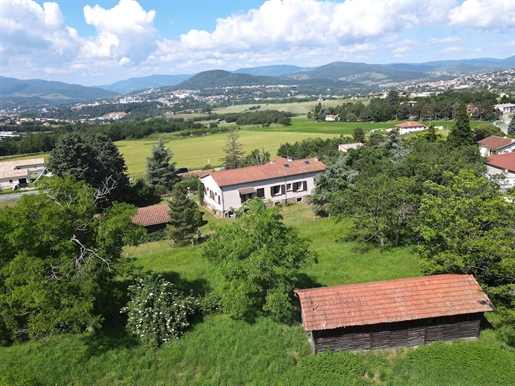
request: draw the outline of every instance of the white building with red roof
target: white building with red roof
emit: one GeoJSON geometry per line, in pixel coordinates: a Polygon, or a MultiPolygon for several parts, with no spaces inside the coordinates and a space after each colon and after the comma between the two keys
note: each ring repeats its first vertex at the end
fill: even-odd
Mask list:
{"type": "Polygon", "coordinates": [[[201,178],[204,188],[204,204],[214,212],[217,216],[226,217],[241,206],[246,201],[255,197],[275,203],[302,202],[314,187],[314,177],[325,170],[325,164],[316,158],[311,158],[299,160],[290,160],[282,157],[278,157],[264,165],[227,170],[215,171],[201,178]]]}
{"type": "Polygon", "coordinates": [[[502,154],[492,155],[488,157],[488,161],[486,162],[487,170],[487,174],[491,177],[501,177],[500,183],[502,188],[506,189],[515,187],[515,152],[511,152],[502,154]]]}
{"type": "Polygon", "coordinates": [[[400,135],[423,131],[428,129],[425,125],[415,121],[407,121],[396,125],[396,129],[398,130],[400,135]]]}
{"type": "Polygon", "coordinates": [[[493,154],[501,154],[511,152],[515,149],[515,139],[505,137],[497,136],[489,136],[477,142],[480,146],[480,152],[482,156],[489,156],[493,154]]]}

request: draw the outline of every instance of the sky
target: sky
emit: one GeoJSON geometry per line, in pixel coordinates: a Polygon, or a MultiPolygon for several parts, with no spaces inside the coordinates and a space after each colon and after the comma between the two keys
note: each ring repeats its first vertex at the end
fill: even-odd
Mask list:
{"type": "Polygon", "coordinates": [[[515,0],[269,0],[265,1],[239,0],[69,0],[46,1],[25,0],[0,0],[0,75],[13,78],[54,80],[90,86],[110,84],[120,80],[157,74],[195,74],[202,71],[217,69],[230,71],[242,68],[281,64],[314,67],[337,61],[372,63],[419,63],[437,60],[481,58],[505,58],[515,55],[515,0]]]}

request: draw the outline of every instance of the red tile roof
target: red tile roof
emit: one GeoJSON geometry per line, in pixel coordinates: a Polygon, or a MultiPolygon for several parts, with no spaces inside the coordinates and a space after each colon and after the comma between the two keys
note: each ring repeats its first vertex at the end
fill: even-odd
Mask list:
{"type": "Polygon", "coordinates": [[[286,158],[279,157],[264,165],[227,170],[217,171],[210,173],[210,174],[219,187],[264,180],[275,178],[298,175],[313,172],[321,172],[325,170],[325,164],[315,158],[311,158],[299,160],[289,161],[286,158]]]}
{"type": "Polygon", "coordinates": [[[476,142],[486,148],[496,150],[512,144],[514,141],[513,139],[504,137],[496,136],[490,136],[488,137],[476,142]]]}
{"type": "Polygon", "coordinates": [[[507,153],[489,156],[486,164],[490,166],[496,167],[502,169],[506,169],[511,172],[515,172],[515,153],[513,152],[511,153],[507,153]]]}
{"type": "Polygon", "coordinates": [[[396,125],[397,128],[406,128],[421,127],[425,127],[425,125],[415,121],[407,121],[396,125]]]}
{"type": "Polygon", "coordinates": [[[158,225],[159,224],[167,223],[170,219],[168,214],[169,208],[168,204],[161,204],[157,205],[147,207],[138,208],[138,212],[132,219],[132,223],[138,223],[144,226],[158,225]]]}
{"type": "Polygon", "coordinates": [[[352,326],[357,326],[406,321],[436,317],[492,311],[494,307],[475,279],[472,275],[464,275],[450,274],[356,284],[310,289],[295,290],[301,301],[303,326],[306,331],[323,330],[352,326]]]}

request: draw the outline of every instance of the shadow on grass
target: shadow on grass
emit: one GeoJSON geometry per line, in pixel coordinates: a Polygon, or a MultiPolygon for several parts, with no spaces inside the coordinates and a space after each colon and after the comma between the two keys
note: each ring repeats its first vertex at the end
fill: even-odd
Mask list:
{"type": "Polygon", "coordinates": [[[173,284],[176,289],[186,295],[192,294],[193,296],[198,297],[204,296],[212,291],[206,279],[201,278],[190,281],[190,280],[183,279],[179,273],[171,271],[167,271],[159,273],[164,279],[173,284]]]}
{"type": "Polygon", "coordinates": [[[87,348],[85,356],[88,358],[95,357],[105,353],[111,350],[117,350],[121,348],[129,349],[140,345],[141,343],[137,338],[126,330],[124,325],[120,324],[114,325],[114,324],[105,327],[101,330],[93,334],[87,335],[81,338],[81,339],[87,348]]]}
{"type": "MultiPolygon", "coordinates": [[[[296,278],[295,276],[296,289],[303,289],[312,288],[323,287],[323,285],[308,275],[304,273],[297,273],[296,278]]],[[[289,326],[301,322],[301,310],[299,298],[295,295],[293,303],[294,308],[292,311],[290,320],[287,321],[289,326]]]]}

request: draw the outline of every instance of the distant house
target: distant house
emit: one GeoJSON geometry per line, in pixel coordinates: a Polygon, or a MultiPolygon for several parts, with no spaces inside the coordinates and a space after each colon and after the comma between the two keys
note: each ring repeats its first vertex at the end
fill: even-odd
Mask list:
{"type": "Polygon", "coordinates": [[[477,142],[480,146],[480,152],[482,156],[489,156],[495,154],[501,154],[511,152],[515,149],[515,139],[505,137],[495,136],[490,136],[477,142]]]}
{"type": "Polygon", "coordinates": [[[314,354],[325,351],[382,349],[389,348],[420,345],[437,341],[450,341],[458,339],[476,339],[480,332],[480,321],[484,312],[496,310],[472,275],[449,274],[328,287],[298,290],[294,291],[300,300],[303,327],[308,333],[314,354]]]}
{"type": "Polygon", "coordinates": [[[350,149],[356,149],[362,146],[363,144],[359,142],[356,143],[340,144],[338,148],[339,151],[346,152],[350,149]]]}
{"type": "Polygon", "coordinates": [[[35,159],[31,159],[14,161],[0,162],[0,189],[23,187],[27,186],[30,181],[39,177],[42,173],[46,172],[46,166],[44,158],[39,158],[35,159]]]}
{"type": "Polygon", "coordinates": [[[515,104],[511,103],[505,103],[503,104],[498,104],[494,106],[495,108],[496,109],[502,112],[503,114],[507,114],[515,112],[515,104]]]}
{"type": "Polygon", "coordinates": [[[420,131],[427,130],[426,126],[418,122],[414,121],[407,121],[396,125],[396,129],[398,130],[400,135],[402,135],[420,131]]]}
{"type": "Polygon", "coordinates": [[[502,189],[506,189],[515,187],[515,152],[511,152],[502,154],[492,155],[488,157],[488,161],[486,163],[488,176],[493,177],[497,177],[501,176],[504,178],[500,181],[502,189]]]}
{"type": "Polygon", "coordinates": [[[335,115],[327,114],[325,117],[325,121],[338,121],[339,119],[339,115],[335,115]]]}
{"type": "Polygon", "coordinates": [[[234,209],[238,208],[246,201],[255,197],[265,200],[269,200],[273,203],[302,202],[314,187],[314,177],[325,170],[325,165],[316,158],[294,160],[278,157],[265,165],[218,171],[214,171],[200,178],[204,188],[204,204],[220,217],[228,217],[234,209]]]}

